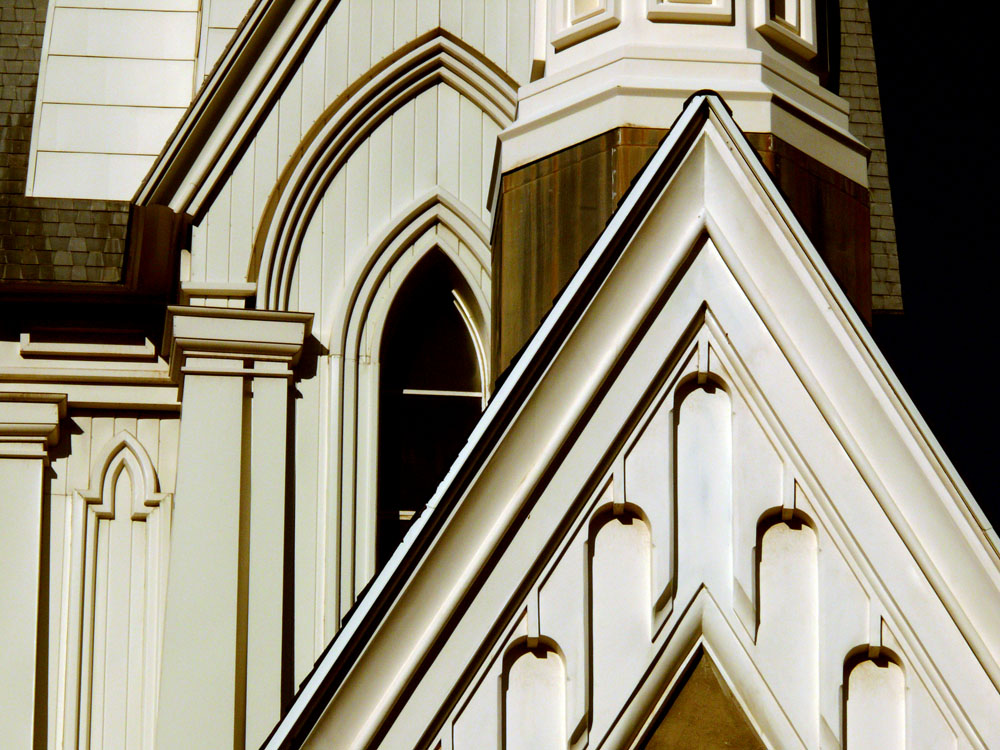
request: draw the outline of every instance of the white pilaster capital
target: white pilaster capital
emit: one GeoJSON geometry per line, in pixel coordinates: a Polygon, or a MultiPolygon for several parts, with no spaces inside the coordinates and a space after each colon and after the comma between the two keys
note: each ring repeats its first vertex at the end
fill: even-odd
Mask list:
{"type": "Polygon", "coordinates": [[[298,362],[306,338],[310,333],[313,315],[308,313],[204,307],[170,306],[167,310],[163,350],[169,358],[171,378],[179,382],[186,373],[217,375],[267,377],[291,377],[291,368],[298,362]]]}
{"type": "Polygon", "coordinates": [[[35,458],[47,460],[47,448],[59,441],[59,421],[66,416],[67,396],[63,394],[0,392],[0,458],[35,458]]]}

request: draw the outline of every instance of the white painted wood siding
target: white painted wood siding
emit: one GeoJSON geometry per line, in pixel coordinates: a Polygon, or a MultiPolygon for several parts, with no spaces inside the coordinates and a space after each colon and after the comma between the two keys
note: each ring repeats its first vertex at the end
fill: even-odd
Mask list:
{"type": "MultiPolygon", "coordinates": [[[[341,393],[360,394],[368,385],[367,377],[342,368],[332,327],[368,262],[376,240],[396,225],[415,200],[434,191],[445,193],[473,219],[478,236],[488,237],[489,215],[486,206],[495,149],[501,126],[472,101],[445,83],[438,83],[396,109],[356,147],[333,177],[308,225],[292,276],[288,308],[315,313],[313,332],[332,355],[318,357],[315,375],[296,382],[295,417],[295,684],[306,676],[370,573],[364,552],[367,511],[364,500],[348,496],[344,488],[359,461],[359,472],[372,465],[363,441],[350,448],[341,445],[341,393]],[[357,541],[345,532],[358,524],[357,541]]],[[[311,127],[350,85],[396,49],[439,26],[461,38],[516,81],[527,82],[530,65],[529,0],[343,0],[337,8],[218,193],[202,221],[194,227],[190,263],[184,280],[222,284],[245,282],[264,211],[280,177],[311,127]]],[[[487,302],[491,293],[487,247],[473,248],[441,223],[431,229],[455,250],[457,260],[487,302]]],[[[390,279],[387,289],[393,288],[403,279],[390,279]]],[[[354,419],[354,405],[342,419],[354,419]]],[[[226,300],[207,300],[207,304],[227,304],[226,300]]],[[[357,414],[363,424],[369,415],[357,414]]]]}
{"type": "MultiPolygon", "coordinates": [[[[223,186],[200,224],[195,227],[189,281],[245,281],[251,248],[265,206],[279,174],[307,131],[346,88],[392,51],[439,26],[462,38],[519,83],[527,82],[530,66],[529,0],[415,0],[345,0],[336,7],[324,31],[319,34],[300,69],[270,111],[258,133],[223,186]]],[[[418,139],[411,142],[415,158],[412,178],[426,189],[440,183],[476,210],[488,189],[496,132],[476,123],[475,106],[468,100],[461,111],[445,101],[445,123],[454,123],[454,132],[444,137],[452,146],[462,134],[468,159],[459,185],[454,163],[445,163],[440,172],[429,164],[429,155],[420,151],[418,139]],[[479,138],[492,138],[487,149],[473,145],[475,128],[480,128],[479,138]],[[483,158],[477,171],[470,168],[473,150],[483,158]]],[[[409,169],[396,170],[389,161],[391,187],[399,197],[405,193],[409,169]]],[[[407,146],[399,123],[389,141],[396,156],[407,146]]],[[[366,224],[380,219],[379,208],[366,219],[366,224]]]]}
{"type": "Polygon", "coordinates": [[[193,96],[199,11],[197,0],[54,0],[49,7],[43,41],[27,187],[28,195],[104,199],[130,199],[193,96]]]}
{"type": "Polygon", "coordinates": [[[203,0],[199,49],[198,54],[198,70],[197,81],[199,86],[210,73],[253,3],[252,0],[203,0]]]}
{"type": "Polygon", "coordinates": [[[140,667],[152,661],[157,669],[162,611],[150,610],[142,601],[160,598],[150,587],[166,579],[161,563],[151,568],[143,562],[149,550],[159,549],[158,561],[165,564],[169,525],[169,500],[164,500],[143,520],[131,520],[128,506],[114,508],[114,518],[96,521],[79,494],[90,489],[104,448],[123,431],[134,438],[149,457],[162,493],[173,493],[176,470],[179,421],[175,414],[122,412],[117,414],[85,413],[73,415],[64,423],[63,448],[53,452],[48,506],[50,535],[46,546],[49,595],[47,635],[40,646],[47,649],[47,672],[39,675],[40,694],[47,695],[47,747],[152,747],[156,677],[140,667]],[[81,507],[90,517],[89,524],[81,524],[81,507]]]}

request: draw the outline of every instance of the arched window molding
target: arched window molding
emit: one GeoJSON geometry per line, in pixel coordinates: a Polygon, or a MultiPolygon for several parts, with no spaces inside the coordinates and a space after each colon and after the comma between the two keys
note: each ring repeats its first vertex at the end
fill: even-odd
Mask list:
{"type": "MultiPolygon", "coordinates": [[[[379,403],[379,349],[390,308],[405,279],[428,253],[439,252],[456,268],[456,307],[465,307],[474,345],[484,356],[478,366],[488,376],[483,380],[483,402],[490,379],[485,360],[486,347],[491,338],[488,291],[489,249],[480,232],[471,227],[450,197],[438,195],[419,202],[405,214],[407,221],[384,234],[370,253],[371,260],[346,302],[330,316],[333,321],[328,350],[339,359],[339,393],[331,393],[331,404],[338,404],[340,439],[340,459],[328,481],[339,489],[340,518],[337,547],[342,550],[341,565],[350,565],[349,577],[342,572],[339,579],[350,578],[348,591],[341,590],[351,601],[375,573],[379,403]]],[[[351,604],[341,601],[341,612],[351,604]]]]}
{"type": "Polygon", "coordinates": [[[516,83],[482,55],[442,29],[400,49],[376,67],[371,77],[350,88],[330,106],[309,132],[280,177],[264,211],[247,277],[258,282],[258,306],[268,309],[287,309],[296,258],[311,219],[337,173],[355,150],[391,114],[426,90],[440,83],[446,84],[473,102],[502,129],[513,121],[516,105],[516,83]]]}
{"type": "Polygon", "coordinates": [[[67,747],[118,744],[140,747],[153,747],[169,542],[171,494],[160,492],[155,470],[146,451],[132,434],[120,431],[101,449],[93,465],[89,488],[73,496],[71,553],[69,560],[69,584],[63,602],[63,634],[60,659],[59,696],[61,740],[67,747]],[[97,712],[104,718],[91,726],[91,716],[97,712]]]}

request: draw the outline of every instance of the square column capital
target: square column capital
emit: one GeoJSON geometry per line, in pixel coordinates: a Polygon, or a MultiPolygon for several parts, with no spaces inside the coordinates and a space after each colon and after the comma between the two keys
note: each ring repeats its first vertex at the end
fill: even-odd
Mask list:
{"type": "Polygon", "coordinates": [[[169,306],[167,310],[163,350],[169,359],[171,377],[179,382],[186,372],[211,375],[290,377],[292,367],[298,362],[306,338],[310,333],[313,313],[285,312],[207,307],[169,306]]]}
{"type": "Polygon", "coordinates": [[[66,394],[0,392],[0,458],[34,458],[47,459],[47,448],[59,440],[59,421],[66,416],[67,398],[66,394]]]}

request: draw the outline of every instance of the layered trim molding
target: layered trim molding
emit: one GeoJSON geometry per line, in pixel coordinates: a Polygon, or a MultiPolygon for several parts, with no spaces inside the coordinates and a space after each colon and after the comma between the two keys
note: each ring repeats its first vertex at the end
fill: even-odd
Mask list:
{"type": "Polygon", "coordinates": [[[480,284],[490,273],[489,248],[486,238],[486,226],[455,197],[435,190],[412,204],[393,227],[375,240],[366,256],[371,259],[327,319],[332,321],[332,330],[321,333],[340,370],[335,382],[342,384],[340,391],[330,396],[338,402],[338,423],[341,427],[342,461],[330,468],[329,484],[340,487],[341,506],[340,549],[353,550],[353,575],[350,600],[374,575],[376,481],[378,446],[378,392],[379,350],[384,325],[397,291],[411,272],[428,253],[439,252],[449,260],[461,280],[452,291],[479,356],[479,366],[484,388],[490,382],[485,353],[490,337],[489,290],[480,284]],[[459,242],[471,250],[473,258],[460,251],[459,242]]]}
{"type": "Polygon", "coordinates": [[[515,82],[480,54],[453,36],[437,29],[399,50],[374,69],[369,77],[350,88],[329,107],[309,132],[280,177],[262,217],[248,271],[248,279],[258,283],[258,303],[266,309],[287,310],[292,275],[299,248],[310,221],[334,177],[357,147],[391,114],[424,91],[440,83],[446,84],[472,101],[502,128],[513,122],[517,99],[515,82]]]}
{"type": "Polygon", "coordinates": [[[256,0],[207,80],[184,115],[135,196],[134,203],[168,205],[176,212],[194,215],[200,220],[200,212],[253,138],[266,113],[277,100],[310,48],[316,34],[339,4],[339,0],[256,0]]]}
{"type": "Polygon", "coordinates": [[[67,396],[63,394],[47,393],[0,393],[0,458],[40,458],[47,461],[47,448],[59,441],[59,421],[66,416],[67,396]]]}
{"type": "Polygon", "coordinates": [[[292,377],[291,368],[298,362],[305,340],[310,334],[313,315],[309,313],[295,313],[203,307],[170,306],[167,310],[163,348],[169,355],[171,377],[182,385],[183,375],[190,372],[198,374],[237,376],[292,377]]]}

